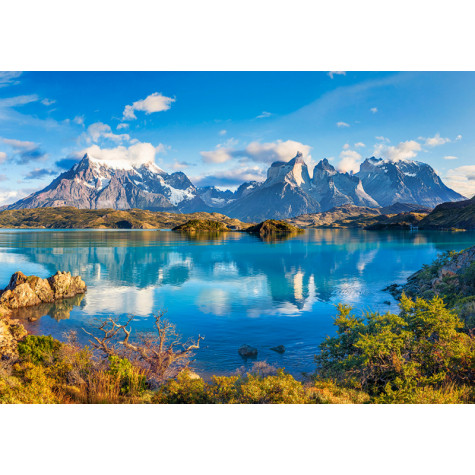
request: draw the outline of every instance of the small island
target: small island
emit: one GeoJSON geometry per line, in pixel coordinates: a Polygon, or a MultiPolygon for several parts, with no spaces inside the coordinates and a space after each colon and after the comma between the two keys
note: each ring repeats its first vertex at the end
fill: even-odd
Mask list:
{"type": "Polygon", "coordinates": [[[211,233],[231,231],[223,222],[207,219],[192,219],[184,223],[176,226],[171,230],[175,231],[192,233],[201,232],[213,232],[211,233]]]}
{"type": "Polygon", "coordinates": [[[304,230],[284,221],[280,220],[276,220],[270,219],[249,227],[244,230],[251,234],[256,234],[262,236],[273,236],[295,234],[303,233],[304,230]]]}

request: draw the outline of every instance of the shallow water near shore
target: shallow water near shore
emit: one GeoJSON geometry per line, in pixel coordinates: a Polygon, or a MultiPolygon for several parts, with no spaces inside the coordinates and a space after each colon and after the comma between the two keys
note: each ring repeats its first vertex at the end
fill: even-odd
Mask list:
{"type": "Polygon", "coordinates": [[[205,336],[195,357],[194,367],[201,375],[230,374],[238,368],[252,364],[252,360],[243,360],[236,351],[244,343],[258,348],[258,359],[286,369],[297,377],[314,369],[313,357],[324,336],[334,334],[333,320],[338,302],[351,304],[358,315],[369,309],[382,312],[397,311],[397,303],[383,288],[392,283],[403,283],[408,276],[447,250],[460,250],[475,244],[475,232],[382,232],[320,229],[307,231],[303,234],[279,241],[267,241],[242,233],[226,233],[216,236],[189,236],[169,231],[77,230],[0,230],[0,288],[4,288],[15,271],[47,277],[63,269],[82,276],[88,287],[86,295],[48,305],[22,310],[18,315],[32,334],[47,334],[62,339],[65,332],[76,329],[81,342],[88,343],[88,337],[81,328],[89,330],[104,317],[134,315],[134,332],[152,331],[153,313],[167,309],[167,317],[185,338],[205,336]],[[282,344],[287,350],[281,355],[269,349],[282,344]]]}

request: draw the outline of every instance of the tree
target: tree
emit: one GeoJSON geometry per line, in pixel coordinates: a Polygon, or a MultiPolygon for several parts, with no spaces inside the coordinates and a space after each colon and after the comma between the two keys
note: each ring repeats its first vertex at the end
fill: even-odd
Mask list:
{"type": "Polygon", "coordinates": [[[141,335],[136,342],[131,342],[130,338],[132,329],[128,327],[134,317],[129,317],[124,325],[110,317],[103,321],[97,328],[102,334],[101,338],[88,331],[84,330],[92,339],[91,344],[109,358],[115,356],[124,356],[143,367],[147,372],[148,378],[160,384],[166,379],[174,376],[187,367],[195,349],[199,349],[200,341],[205,338],[200,336],[196,341],[188,341],[182,344],[180,335],[177,333],[175,325],[164,319],[165,312],[161,312],[154,317],[155,334],[141,335]]]}

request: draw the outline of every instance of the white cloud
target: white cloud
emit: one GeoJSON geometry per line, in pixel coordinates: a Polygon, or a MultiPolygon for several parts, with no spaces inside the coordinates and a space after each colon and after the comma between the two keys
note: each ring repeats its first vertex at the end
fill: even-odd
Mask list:
{"type": "Polygon", "coordinates": [[[408,140],[410,141],[401,142],[396,146],[389,146],[382,144],[376,144],[374,150],[373,155],[376,157],[381,157],[396,162],[402,160],[408,160],[416,157],[418,152],[421,150],[421,145],[417,142],[413,140],[408,140]]]}
{"type": "Polygon", "coordinates": [[[83,150],[82,154],[86,153],[92,158],[101,161],[110,166],[118,168],[129,168],[132,166],[138,166],[150,162],[154,163],[156,154],[162,150],[163,145],[161,144],[156,147],[149,143],[145,143],[139,142],[128,147],[120,146],[113,148],[102,148],[95,144],[83,150]]]}
{"type": "Polygon", "coordinates": [[[30,95],[26,95],[18,96],[7,98],[0,99],[0,109],[14,107],[28,104],[33,102],[37,102],[40,98],[35,94],[30,95]]]}
{"type": "Polygon", "coordinates": [[[194,166],[195,164],[184,161],[175,160],[173,164],[171,166],[172,169],[176,171],[180,171],[184,169],[191,167],[189,166],[194,166]]]}
{"type": "Polygon", "coordinates": [[[22,74],[21,72],[9,71],[0,71],[0,87],[5,87],[11,85],[18,84],[17,78],[22,74]]]}
{"type": "Polygon", "coordinates": [[[126,141],[130,140],[130,136],[127,134],[114,134],[112,131],[110,126],[101,122],[97,122],[92,124],[87,128],[87,132],[86,141],[91,142],[91,140],[94,142],[98,142],[102,138],[108,139],[117,142],[126,141]]]}
{"type": "Polygon", "coordinates": [[[228,130],[223,129],[219,131],[219,135],[222,136],[226,135],[227,131],[228,130]]]}
{"type": "Polygon", "coordinates": [[[261,114],[256,117],[257,119],[261,119],[270,117],[272,114],[272,113],[265,111],[264,110],[261,114]]]}
{"type": "Polygon", "coordinates": [[[371,109],[370,107],[370,111],[374,114],[378,112],[378,108],[376,107],[372,107],[371,109]]]}
{"type": "Polygon", "coordinates": [[[3,138],[2,141],[6,144],[16,149],[28,150],[32,150],[36,148],[37,146],[38,145],[34,142],[28,141],[23,141],[15,139],[11,139],[3,138]]]}
{"type": "Polygon", "coordinates": [[[452,141],[448,138],[445,138],[441,137],[439,133],[436,133],[434,137],[429,137],[425,139],[425,145],[432,147],[443,145],[447,143],[452,141]]]}
{"type": "Polygon", "coordinates": [[[117,128],[117,130],[125,129],[129,127],[129,124],[127,123],[119,123],[116,128],[117,128]]]}
{"type": "Polygon", "coordinates": [[[390,143],[390,139],[383,136],[376,136],[375,139],[383,142],[390,143]]]}
{"type": "Polygon", "coordinates": [[[347,123],[342,121],[339,122],[336,123],[336,124],[338,128],[349,127],[351,126],[347,123]]]}
{"type": "Polygon", "coordinates": [[[457,141],[458,141],[462,139],[462,135],[460,134],[458,134],[455,139],[457,141]]]}
{"type": "Polygon", "coordinates": [[[79,125],[84,125],[84,116],[76,116],[75,118],[74,116],[73,122],[79,125]]]}
{"type": "Polygon", "coordinates": [[[365,144],[361,142],[358,142],[354,144],[354,147],[357,148],[362,148],[367,146],[365,144]]]}
{"type": "Polygon", "coordinates": [[[43,98],[45,99],[41,100],[41,103],[46,106],[49,106],[57,102],[54,100],[49,99],[47,98],[43,98]]]}
{"type": "Polygon", "coordinates": [[[345,145],[344,143],[343,149],[346,150],[350,149],[351,148],[349,144],[347,142],[345,145]]]}
{"type": "Polygon", "coordinates": [[[301,152],[305,160],[311,161],[311,157],[310,153],[311,147],[296,141],[290,140],[285,141],[279,140],[274,142],[264,143],[256,141],[249,143],[246,148],[241,150],[235,149],[236,142],[232,139],[224,144],[219,144],[214,151],[204,151],[200,153],[205,163],[224,163],[234,158],[238,158],[250,160],[258,162],[269,163],[277,161],[288,161],[296,155],[297,151],[301,152]]]}
{"type": "Polygon", "coordinates": [[[257,162],[271,163],[275,161],[288,161],[296,156],[297,151],[301,152],[304,160],[311,160],[310,152],[311,147],[300,142],[289,140],[285,141],[277,140],[277,142],[263,143],[256,141],[250,143],[246,148],[243,155],[249,157],[257,162]]]}
{"type": "Polygon", "coordinates": [[[164,96],[160,93],[156,92],[143,99],[135,102],[131,105],[126,105],[123,114],[123,120],[133,120],[137,118],[134,112],[137,111],[142,111],[148,114],[164,111],[170,109],[171,105],[176,99],[164,96]]]}
{"type": "Polygon", "coordinates": [[[445,156],[444,155],[443,159],[448,160],[454,160],[458,159],[458,157],[449,155],[445,156]]]}
{"type": "Polygon", "coordinates": [[[204,151],[200,152],[204,162],[207,163],[224,163],[232,159],[232,149],[218,147],[215,151],[204,151]]]}
{"type": "Polygon", "coordinates": [[[0,205],[3,205],[11,203],[21,198],[26,195],[20,190],[3,190],[5,191],[0,191],[0,205]]]}
{"type": "Polygon", "coordinates": [[[466,166],[462,166],[454,169],[449,169],[444,180],[446,185],[454,189],[458,192],[465,196],[470,198],[475,195],[475,165],[470,165],[466,166]]]}
{"type": "Polygon", "coordinates": [[[235,187],[247,181],[264,181],[266,177],[266,172],[256,165],[257,166],[245,167],[237,167],[233,169],[222,170],[209,173],[211,174],[191,177],[191,180],[195,183],[201,186],[213,186],[235,187]]]}
{"type": "Polygon", "coordinates": [[[333,79],[335,75],[346,75],[346,71],[331,71],[327,73],[330,78],[333,79]]]}
{"type": "Polygon", "coordinates": [[[341,159],[336,168],[342,172],[351,172],[355,173],[358,172],[361,163],[362,157],[359,153],[353,150],[343,150],[340,154],[340,159],[341,159]]]}
{"type": "Polygon", "coordinates": [[[0,150],[0,163],[2,163],[6,160],[7,156],[8,155],[4,152],[1,152],[0,150]]]}

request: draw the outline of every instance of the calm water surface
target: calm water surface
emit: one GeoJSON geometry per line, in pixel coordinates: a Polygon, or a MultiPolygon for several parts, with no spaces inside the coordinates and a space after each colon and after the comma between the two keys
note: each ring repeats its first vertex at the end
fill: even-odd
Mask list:
{"type": "Polygon", "coordinates": [[[295,375],[314,370],[313,357],[318,345],[326,335],[335,333],[332,325],[336,303],[343,302],[353,305],[357,313],[372,309],[383,312],[397,309],[396,301],[382,288],[394,282],[402,283],[412,273],[445,250],[460,250],[474,244],[475,233],[425,232],[377,232],[350,230],[309,230],[304,235],[277,242],[264,242],[255,237],[239,233],[228,233],[216,238],[192,239],[170,231],[53,231],[1,230],[0,235],[0,288],[4,288],[15,271],[47,277],[59,270],[67,270],[82,276],[88,286],[87,294],[75,299],[24,311],[20,316],[31,333],[50,334],[61,339],[64,332],[76,329],[85,344],[88,338],[81,329],[90,329],[101,317],[133,314],[135,331],[151,331],[152,314],[163,309],[184,337],[206,336],[197,354],[195,368],[203,373],[230,373],[247,363],[236,353],[240,345],[247,344],[258,347],[259,359],[284,368],[295,375]],[[283,344],[286,348],[284,356],[271,351],[270,347],[283,344]]]}

